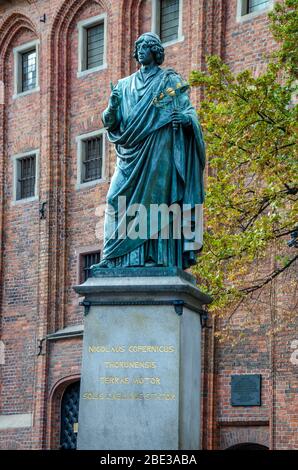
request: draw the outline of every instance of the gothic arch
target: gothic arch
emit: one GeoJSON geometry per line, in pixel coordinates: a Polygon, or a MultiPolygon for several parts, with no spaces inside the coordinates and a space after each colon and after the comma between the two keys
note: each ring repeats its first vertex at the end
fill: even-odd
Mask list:
{"type": "Polygon", "coordinates": [[[222,429],[220,434],[220,449],[225,449],[236,448],[241,445],[248,443],[251,445],[260,445],[268,448],[269,444],[269,430],[267,426],[247,426],[249,427],[230,428],[222,429]]]}
{"type": "Polygon", "coordinates": [[[138,32],[139,24],[139,17],[141,5],[144,1],[145,0],[124,0],[121,7],[122,9],[122,15],[123,21],[125,18],[125,24],[128,24],[128,28],[132,36],[134,32],[138,32]],[[135,12],[135,24],[131,24],[133,23],[133,18],[135,12]]]}
{"type": "Polygon", "coordinates": [[[56,14],[52,24],[49,36],[49,44],[50,58],[49,63],[50,85],[50,118],[48,135],[50,136],[49,177],[52,183],[50,199],[50,207],[51,219],[50,224],[52,232],[51,241],[54,251],[58,256],[53,256],[50,262],[52,275],[50,280],[51,284],[50,292],[52,296],[50,301],[55,307],[55,312],[50,321],[50,327],[53,331],[64,327],[65,309],[65,291],[58,286],[64,286],[67,266],[66,241],[67,193],[67,156],[69,152],[69,132],[68,119],[69,91],[68,55],[69,51],[69,34],[76,17],[89,5],[95,4],[102,8],[108,15],[108,49],[107,60],[111,62],[112,42],[112,32],[109,26],[112,11],[110,1],[106,0],[65,0],[56,14]]]}
{"type": "Polygon", "coordinates": [[[125,30],[123,27],[122,36],[122,41],[123,47],[129,43],[131,60],[128,62],[122,64],[123,71],[123,75],[128,75],[134,71],[134,60],[132,57],[133,48],[134,40],[139,36],[140,32],[140,11],[142,4],[145,0],[122,0],[121,10],[122,24],[126,25],[125,30]],[[127,29],[128,31],[129,41],[127,41],[127,29]]]}
{"type": "Polygon", "coordinates": [[[266,446],[256,443],[239,443],[241,444],[234,445],[226,449],[227,450],[245,450],[243,451],[252,450],[268,450],[270,449],[266,446]]]}
{"type": "MultiPolygon", "coordinates": [[[[30,31],[38,38],[37,28],[31,20],[20,11],[15,11],[15,12],[7,14],[2,21],[0,25],[0,82],[4,83],[5,75],[5,68],[4,64],[9,47],[14,37],[22,30],[26,31],[30,31]]],[[[3,101],[0,105],[0,123],[2,132],[0,134],[0,148],[2,148],[1,154],[4,150],[4,108],[3,101]]],[[[3,155],[1,155],[1,160],[3,160],[3,155]]],[[[3,89],[3,95],[4,93],[4,87],[3,89]]]]}
{"type": "Polygon", "coordinates": [[[80,381],[80,375],[74,374],[62,378],[55,382],[51,389],[49,394],[48,405],[47,435],[47,449],[57,449],[59,445],[60,437],[60,424],[61,404],[64,392],[68,386],[75,382],[80,381]]]}
{"type": "Polygon", "coordinates": [[[84,9],[88,4],[94,3],[100,6],[111,16],[112,12],[110,1],[106,0],[65,0],[59,10],[56,14],[54,20],[52,24],[50,36],[52,41],[62,30],[68,29],[71,23],[80,10],[84,9]]]}
{"type": "MultiPolygon", "coordinates": [[[[4,179],[5,133],[5,91],[4,87],[5,75],[5,66],[4,66],[10,44],[15,36],[22,30],[30,30],[37,38],[38,36],[36,27],[32,21],[20,11],[15,11],[13,14],[9,13],[5,15],[0,24],[0,150],[0,202],[1,200],[0,209],[0,245],[2,245],[3,227],[4,197],[4,179]]],[[[2,253],[0,253],[0,285],[2,278],[2,253]]],[[[0,289],[0,306],[2,299],[2,289],[0,289]]]]}
{"type": "MultiPolygon", "coordinates": [[[[62,66],[66,67],[67,58],[68,38],[69,31],[76,16],[87,6],[93,3],[98,5],[103,8],[103,10],[107,12],[109,18],[111,17],[112,13],[110,2],[106,0],[65,0],[56,15],[52,24],[50,35],[50,53],[51,51],[50,60],[50,71],[52,80],[57,80],[58,72],[61,71],[60,67],[62,66]],[[64,57],[64,64],[60,63],[64,57]],[[56,70],[56,76],[54,75],[56,70]]],[[[58,84],[56,82],[52,82],[52,92],[58,91],[59,87],[53,90],[53,87],[58,84]]],[[[62,73],[66,73],[65,68],[62,73]]],[[[110,31],[107,32],[111,36],[110,31]]]]}
{"type": "Polygon", "coordinates": [[[4,80],[4,61],[10,44],[15,35],[23,29],[28,30],[34,33],[37,38],[38,36],[37,29],[33,22],[20,11],[16,11],[11,14],[7,15],[2,22],[0,26],[0,39],[1,37],[0,46],[0,80],[4,80]]]}

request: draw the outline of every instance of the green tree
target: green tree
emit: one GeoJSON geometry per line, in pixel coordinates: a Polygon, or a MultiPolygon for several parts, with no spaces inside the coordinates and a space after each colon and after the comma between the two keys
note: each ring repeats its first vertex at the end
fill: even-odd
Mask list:
{"type": "Polygon", "coordinates": [[[207,182],[207,194],[205,206],[206,226],[204,249],[193,271],[202,290],[210,292],[214,299],[211,310],[216,315],[228,317],[250,298],[264,289],[287,270],[292,270],[298,257],[296,247],[289,248],[287,241],[292,237],[295,246],[295,232],[298,228],[297,205],[298,179],[297,134],[298,0],[287,0],[282,4],[278,4],[270,15],[271,31],[280,47],[269,58],[264,72],[257,77],[248,69],[236,75],[218,56],[208,57],[206,72],[192,71],[190,78],[191,85],[201,87],[204,91],[204,98],[198,111],[205,138],[209,163],[207,182]],[[273,246],[278,255],[274,260],[274,266],[267,261],[272,259],[273,246]]]}

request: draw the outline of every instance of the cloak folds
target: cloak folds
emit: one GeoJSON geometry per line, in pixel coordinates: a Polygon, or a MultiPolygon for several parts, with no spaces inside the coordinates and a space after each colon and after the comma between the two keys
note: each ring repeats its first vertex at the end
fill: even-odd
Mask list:
{"type": "Polygon", "coordinates": [[[115,144],[117,159],[116,167],[107,196],[107,206],[105,217],[103,258],[110,267],[123,266],[177,266],[185,269],[195,262],[195,253],[202,247],[202,240],[185,239],[183,232],[180,238],[173,236],[175,215],[171,214],[168,226],[169,237],[165,240],[163,222],[160,220],[157,228],[150,227],[150,206],[165,204],[169,207],[176,202],[182,208],[185,203],[190,209],[182,224],[193,228],[195,222],[202,228],[202,204],[204,200],[203,173],[205,162],[205,148],[201,130],[195,110],[191,104],[182,79],[174,70],[156,67],[146,75],[141,70],[130,76],[119,81],[116,86],[120,96],[120,105],[117,111],[113,112],[108,109],[103,113],[103,123],[108,129],[109,140],[115,144]],[[173,128],[171,114],[175,108],[189,117],[190,126],[173,128]],[[141,204],[146,208],[146,212],[128,216],[134,204],[141,204]],[[146,237],[141,229],[140,236],[131,235],[141,225],[147,228],[146,237]],[[125,197],[125,208],[119,201],[125,197]],[[123,226],[128,230],[123,234],[123,226]]]}

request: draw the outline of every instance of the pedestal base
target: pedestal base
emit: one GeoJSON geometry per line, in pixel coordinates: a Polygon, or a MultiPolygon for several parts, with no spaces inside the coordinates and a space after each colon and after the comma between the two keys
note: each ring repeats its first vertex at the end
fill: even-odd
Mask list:
{"type": "Polygon", "coordinates": [[[200,449],[200,384],[201,362],[201,321],[202,305],[210,302],[210,298],[204,295],[195,287],[193,278],[181,270],[152,268],[134,270],[126,269],[121,277],[118,270],[102,270],[101,277],[91,278],[84,284],[75,288],[76,292],[85,296],[85,323],[79,417],[78,449],[87,450],[153,450],[200,449]]]}

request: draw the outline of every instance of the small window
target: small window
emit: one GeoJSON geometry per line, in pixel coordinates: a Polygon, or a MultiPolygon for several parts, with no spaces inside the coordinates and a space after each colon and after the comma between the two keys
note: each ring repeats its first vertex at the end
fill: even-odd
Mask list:
{"type": "Polygon", "coordinates": [[[179,0],[160,0],[160,37],[162,42],[164,43],[172,41],[178,39],[179,19],[179,0]]]}
{"type": "Polygon", "coordinates": [[[78,23],[79,37],[79,68],[78,72],[79,76],[102,69],[106,67],[106,39],[105,41],[106,33],[106,15],[100,15],[100,16],[85,20],[78,23]]]}
{"type": "Polygon", "coordinates": [[[96,252],[89,253],[83,254],[81,256],[81,282],[85,282],[90,276],[90,270],[91,266],[100,262],[100,250],[96,252]]]}
{"type": "Polygon", "coordinates": [[[237,17],[238,21],[242,21],[247,19],[248,15],[250,17],[258,16],[256,15],[261,14],[265,11],[273,8],[274,2],[273,0],[238,0],[237,13],[237,17]]]}
{"type": "Polygon", "coordinates": [[[21,95],[30,93],[39,90],[38,85],[38,41],[33,41],[33,42],[25,44],[14,49],[15,73],[14,81],[15,83],[15,92],[14,97],[21,95]]]}
{"type": "Polygon", "coordinates": [[[89,69],[97,67],[103,65],[104,55],[104,25],[103,23],[89,28],[87,28],[87,61],[86,68],[89,69]]]}
{"type": "Polygon", "coordinates": [[[77,158],[78,171],[77,186],[78,188],[94,184],[103,179],[104,175],[104,149],[105,145],[104,130],[100,130],[89,134],[82,135],[77,137],[78,149],[78,160],[77,158]]]}
{"type": "Polygon", "coordinates": [[[22,92],[26,92],[26,91],[34,89],[36,86],[36,51],[34,48],[33,50],[23,53],[22,54],[22,73],[21,86],[22,92]]]}
{"type": "Polygon", "coordinates": [[[29,152],[25,154],[18,155],[14,157],[14,201],[31,200],[37,198],[37,158],[38,154],[36,150],[33,152],[29,152]]]}
{"type": "Polygon", "coordinates": [[[248,0],[247,3],[247,12],[245,13],[249,14],[252,13],[256,11],[260,11],[266,9],[270,3],[269,0],[248,0]]]}
{"type": "Polygon", "coordinates": [[[160,36],[161,40],[164,45],[171,44],[178,41],[182,41],[184,39],[182,35],[182,10],[183,0],[152,0],[152,31],[156,33],[160,36]]]}
{"type": "Polygon", "coordinates": [[[18,159],[17,166],[18,177],[17,181],[18,185],[17,196],[17,200],[27,198],[34,197],[35,193],[36,163],[35,158],[35,154],[30,156],[18,159]]]}
{"type": "Polygon", "coordinates": [[[97,137],[91,138],[83,142],[83,146],[84,148],[83,153],[83,157],[82,166],[83,164],[82,173],[82,183],[84,183],[96,180],[101,179],[102,175],[102,163],[103,147],[102,143],[103,143],[102,135],[97,137]]]}

